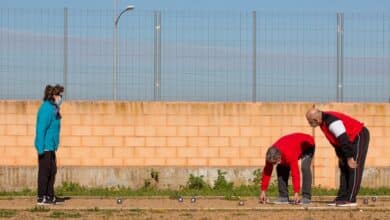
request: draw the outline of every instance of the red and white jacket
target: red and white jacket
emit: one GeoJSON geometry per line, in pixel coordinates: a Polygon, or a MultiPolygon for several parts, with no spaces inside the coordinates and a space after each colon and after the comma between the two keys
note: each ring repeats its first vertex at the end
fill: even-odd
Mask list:
{"type": "Polygon", "coordinates": [[[352,144],[355,140],[355,139],[361,131],[364,126],[364,124],[351,117],[341,113],[329,111],[325,112],[322,112],[322,122],[320,125],[321,129],[330,143],[337,149],[335,150],[341,152],[340,156],[344,158],[348,158],[353,157],[353,151],[352,144]]]}

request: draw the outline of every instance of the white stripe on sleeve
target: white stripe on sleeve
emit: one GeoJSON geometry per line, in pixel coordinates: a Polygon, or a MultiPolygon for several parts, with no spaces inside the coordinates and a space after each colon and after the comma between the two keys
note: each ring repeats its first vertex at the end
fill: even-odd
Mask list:
{"type": "Polygon", "coordinates": [[[341,135],[346,132],[346,129],[342,121],[341,120],[337,120],[333,122],[329,125],[329,129],[333,134],[336,138],[340,136],[341,135]]]}

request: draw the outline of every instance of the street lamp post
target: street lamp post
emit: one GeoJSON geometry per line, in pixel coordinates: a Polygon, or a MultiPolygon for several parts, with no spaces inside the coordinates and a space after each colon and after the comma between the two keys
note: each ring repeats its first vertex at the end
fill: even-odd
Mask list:
{"type": "Polygon", "coordinates": [[[135,8],[133,5],[129,5],[117,15],[116,12],[116,3],[115,5],[115,10],[114,15],[115,19],[114,20],[113,47],[113,99],[116,100],[117,100],[117,80],[118,60],[118,39],[117,35],[118,27],[118,23],[120,18],[125,12],[133,10],[135,8]]]}

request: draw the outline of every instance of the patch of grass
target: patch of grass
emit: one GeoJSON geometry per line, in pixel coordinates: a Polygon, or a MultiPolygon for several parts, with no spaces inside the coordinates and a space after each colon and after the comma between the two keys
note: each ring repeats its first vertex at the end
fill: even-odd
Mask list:
{"type": "Polygon", "coordinates": [[[159,182],[159,172],[152,169],[151,173],[150,174],[152,179],[157,183],[159,182]]]}
{"type": "Polygon", "coordinates": [[[69,182],[63,182],[61,186],[60,187],[56,187],[55,191],[58,196],[62,196],[67,195],[74,193],[84,193],[89,191],[90,190],[85,187],[84,187],[77,183],[69,182]]]}
{"type": "Polygon", "coordinates": [[[198,190],[210,189],[210,187],[207,182],[203,180],[204,175],[199,176],[195,176],[192,174],[190,174],[190,176],[187,182],[187,188],[191,190],[198,190]]]}
{"type": "Polygon", "coordinates": [[[390,195],[390,188],[388,187],[371,188],[364,187],[360,189],[359,194],[360,195],[390,195]]]}
{"type": "Polygon", "coordinates": [[[18,191],[2,191],[0,192],[0,196],[35,196],[36,194],[36,192],[28,188],[23,188],[22,190],[18,191]]]}
{"type": "Polygon", "coordinates": [[[228,182],[225,177],[225,176],[227,173],[227,172],[219,170],[218,171],[218,176],[216,180],[214,181],[214,185],[213,189],[216,190],[229,191],[233,189],[233,182],[228,182]]]}
{"type": "Polygon", "coordinates": [[[102,216],[108,217],[112,216],[113,212],[113,210],[102,210],[98,211],[99,216],[100,215],[104,215],[102,216]]]}
{"type": "Polygon", "coordinates": [[[176,199],[174,200],[179,199],[180,195],[181,196],[179,192],[180,191],[175,190],[173,191],[169,194],[169,198],[172,199],[176,199]]]}
{"type": "MultiPolygon", "coordinates": [[[[106,197],[111,196],[115,197],[120,196],[168,196],[172,199],[177,199],[181,196],[223,196],[227,199],[233,198],[236,196],[259,196],[259,185],[249,185],[231,186],[227,183],[226,188],[221,186],[225,184],[222,179],[219,186],[211,188],[201,177],[195,177],[193,176],[191,180],[186,186],[179,190],[148,188],[133,189],[126,187],[119,187],[121,186],[102,188],[88,188],[75,183],[67,183],[63,186],[56,188],[56,192],[58,196],[91,196],[106,197]]],[[[365,195],[373,195],[377,196],[384,195],[390,195],[390,187],[383,187],[379,188],[361,188],[358,195],[362,196],[365,195]]],[[[326,189],[319,186],[312,187],[312,194],[316,196],[333,196],[337,194],[337,189],[326,189]]],[[[25,191],[11,192],[0,192],[0,196],[9,196],[1,199],[13,199],[12,196],[36,196],[35,192],[28,191],[24,190],[25,191]]],[[[267,191],[267,196],[278,196],[277,182],[270,184],[267,191]]],[[[292,189],[290,185],[289,191],[292,195],[292,189]]]]}
{"type": "Polygon", "coordinates": [[[94,209],[87,209],[88,212],[98,212],[101,210],[97,207],[92,208],[94,209]]]}
{"type": "MultiPolygon", "coordinates": [[[[253,196],[259,196],[259,185],[261,178],[261,170],[259,169],[253,172],[253,179],[251,179],[249,185],[234,186],[232,182],[228,182],[225,177],[226,172],[218,169],[218,177],[214,182],[214,186],[212,187],[205,181],[203,176],[196,176],[190,174],[185,186],[181,186],[179,190],[165,189],[158,189],[157,185],[160,179],[160,176],[158,172],[153,170],[150,173],[150,178],[147,179],[144,186],[138,189],[132,189],[128,187],[121,186],[105,187],[89,187],[81,186],[80,184],[71,182],[63,182],[61,186],[56,188],[56,194],[59,196],[83,196],[106,197],[118,197],[145,196],[149,197],[158,196],[168,196],[172,199],[177,199],[181,196],[223,196],[228,200],[236,200],[240,197],[253,196]]],[[[382,187],[380,188],[361,188],[359,194],[360,196],[369,195],[390,195],[390,187],[382,187]]],[[[6,191],[0,192],[0,196],[12,198],[12,196],[35,196],[36,192],[27,188],[25,188],[20,191],[14,191],[10,192],[6,191]]],[[[337,194],[337,189],[327,189],[320,186],[314,186],[311,193],[316,196],[333,196],[337,194]]],[[[268,186],[267,196],[276,197],[278,194],[277,182],[275,181],[268,186]]],[[[292,185],[289,186],[289,191],[291,195],[293,194],[292,185]]]]}
{"type": "Polygon", "coordinates": [[[224,196],[224,199],[227,200],[234,201],[238,201],[240,198],[240,196],[232,195],[233,194],[228,194],[224,196]]]}
{"type": "Polygon", "coordinates": [[[48,217],[53,218],[78,218],[82,217],[80,213],[76,212],[75,213],[71,212],[69,212],[55,211],[51,213],[48,217]]]}
{"type": "Polygon", "coordinates": [[[151,210],[152,213],[165,213],[168,211],[164,210],[151,210]]]}
{"type": "Polygon", "coordinates": [[[3,218],[10,218],[16,216],[16,214],[17,214],[15,210],[9,210],[1,209],[0,212],[0,217],[3,218]]]}
{"type": "Polygon", "coordinates": [[[323,188],[320,186],[314,186],[312,189],[312,195],[319,196],[336,195],[338,190],[334,189],[329,189],[323,188]]]}
{"type": "MultiPolygon", "coordinates": [[[[217,186],[212,188],[204,181],[202,176],[198,177],[191,175],[185,187],[183,187],[179,190],[163,189],[159,189],[151,187],[147,188],[143,187],[139,189],[134,190],[130,188],[121,186],[104,188],[87,188],[74,183],[69,183],[62,187],[57,188],[57,193],[61,196],[70,196],[74,195],[83,196],[156,196],[168,196],[172,199],[176,199],[180,196],[192,196],[196,195],[207,196],[225,196],[229,198],[237,196],[259,196],[259,185],[255,184],[251,185],[246,185],[234,186],[225,180],[222,172],[217,182],[216,180],[217,186]]],[[[380,188],[361,188],[359,195],[390,195],[390,188],[382,187],[380,188]]],[[[320,186],[316,186],[312,188],[312,194],[318,196],[332,196],[337,194],[337,189],[327,189],[320,186]]],[[[277,182],[275,181],[268,187],[267,194],[269,196],[277,196],[278,194],[277,182]]],[[[289,186],[289,192],[293,193],[292,186],[289,186]]]]}
{"type": "Polygon", "coordinates": [[[192,217],[194,216],[190,213],[182,213],[178,215],[181,217],[192,217]]]}
{"type": "Polygon", "coordinates": [[[237,213],[232,213],[233,216],[244,216],[249,215],[247,213],[239,212],[235,212],[237,213]]]}
{"type": "Polygon", "coordinates": [[[131,209],[127,211],[127,212],[122,215],[123,216],[140,216],[144,215],[145,211],[144,211],[140,209],[136,208],[137,209],[131,209]]]}
{"type": "Polygon", "coordinates": [[[254,177],[252,180],[253,185],[259,185],[262,177],[262,170],[260,169],[255,169],[257,170],[253,171],[253,173],[252,173],[254,177]]]}
{"type": "Polygon", "coordinates": [[[49,212],[50,210],[51,209],[41,206],[36,206],[30,209],[27,210],[30,212],[49,212]]]}
{"type": "Polygon", "coordinates": [[[135,212],[140,213],[144,211],[138,208],[133,208],[135,209],[129,209],[130,212],[135,212]]]}

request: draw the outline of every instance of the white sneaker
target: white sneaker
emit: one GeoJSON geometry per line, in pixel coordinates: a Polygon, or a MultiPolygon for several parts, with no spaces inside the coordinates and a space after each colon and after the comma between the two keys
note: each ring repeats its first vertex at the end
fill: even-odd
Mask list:
{"type": "Polygon", "coordinates": [[[337,207],[353,207],[357,206],[357,203],[356,202],[342,201],[338,201],[336,204],[337,207]]]}

